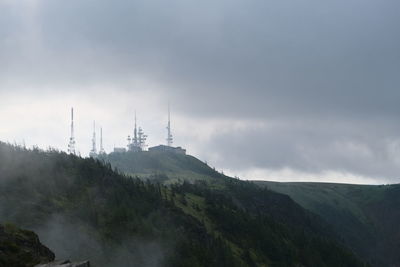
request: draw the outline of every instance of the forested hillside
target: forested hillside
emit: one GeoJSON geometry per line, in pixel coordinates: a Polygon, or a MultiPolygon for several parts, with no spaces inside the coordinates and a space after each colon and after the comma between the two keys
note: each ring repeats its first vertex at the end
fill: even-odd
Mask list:
{"type": "Polygon", "coordinates": [[[359,185],[343,184],[321,183],[287,183],[265,182],[257,182],[258,184],[288,195],[305,208],[319,215],[329,222],[344,239],[347,244],[354,249],[359,256],[365,258],[375,266],[400,266],[400,230],[399,226],[400,222],[400,185],[359,185]]]}
{"type": "Polygon", "coordinates": [[[141,266],[363,266],[362,262],[340,243],[336,235],[327,224],[311,213],[306,211],[286,196],[257,187],[251,183],[220,177],[218,185],[213,186],[204,181],[166,186],[115,173],[111,166],[92,159],[84,159],[55,151],[26,150],[0,143],[0,221],[13,223],[20,227],[35,230],[44,244],[54,251],[57,257],[75,260],[89,259],[95,266],[130,266],[134,264],[141,266]]]}

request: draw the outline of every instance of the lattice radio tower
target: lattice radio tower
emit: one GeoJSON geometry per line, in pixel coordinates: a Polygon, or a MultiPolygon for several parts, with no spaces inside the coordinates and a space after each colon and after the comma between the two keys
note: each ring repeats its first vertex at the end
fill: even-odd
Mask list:
{"type": "Polygon", "coordinates": [[[71,133],[68,146],[68,153],[71,154],[75,155],[76,154],[75,145],[76,144],[74,136],[74,111],[72,106],[71,111],[71,133]]]}
{"type": "Polygon", "coordinates": [[[171,131],[170,114],[170,106],[168,102],[168,123],[166,128],[167,130],[167,136],[166,140],[167,142],[167,146],[172,146],[173,141],[173,137],[171,131]]]}
{"type": "Polygon", "coordinates": [[[95,120],[93,123],[93,130],[92,145],[92,149],[89,154],[91,158],[92,157],[96,157],[97,155],[96,138],[96,133],[95,120]]]}
{"type": "Polygon", "coordinates": [[[100,149],[99,154],[106,154],[103,146],[103,139],[102,130],[102,126],[100,129],[100,149]]]}

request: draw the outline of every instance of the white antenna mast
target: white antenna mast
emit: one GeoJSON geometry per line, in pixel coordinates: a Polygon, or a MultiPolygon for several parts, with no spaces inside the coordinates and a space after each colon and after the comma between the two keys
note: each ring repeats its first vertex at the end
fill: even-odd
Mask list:
{"type": "Polygon", "coordinates": [[[138,139],[137,124],[136,109],[135,112],[135,118],[134,118],[135,120],[134,129],[133,144],[136,148],[139,144],[138,139]]]}
{"type": "Polygon", "coordinates": [[[166,140],[167,142],[167,146],[171,147],[173,142],[173,137],[171,131],[170,114],[170,105],[168,102],[168,124],[166,128],[167,128],[167,136],[166,140]]]}
{"type": "Polygon", "coordinates": [[[96,139],[96,135],[95,120],[93,123],[93,130],[92,145],[92,149],[89,154],[91,158],[92,157],[96,157],[97,156],[96,139]]]}
{"type": "Polygon", "coordinates": [[[75,155],[76,153],[75,146],[74,129],[74,111],[72,106],[71,111],[71,133],[68,146],[68,153],[71,154],[75,155]]]}
{"type": "Polygon", "coordinates": [[[102,130],[102,126],[100,129],[100,149],[99,154],[105,154],[105,151],[103,147],[103,141],[102,130]]]}

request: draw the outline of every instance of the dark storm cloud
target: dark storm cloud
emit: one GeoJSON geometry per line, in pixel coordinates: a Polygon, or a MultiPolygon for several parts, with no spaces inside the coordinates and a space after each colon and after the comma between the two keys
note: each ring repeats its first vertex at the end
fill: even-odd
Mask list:
{"type": "Polygon", "coordinates": [[[221,138],[217,134],[211,147],[220,154],[230,151],[230,155],[240,155],[241,161],[248,164],[273,168],[288,167],[312,172],[327,169],[340,169],[365,175],[394,177],[400,165],[387,155],[394,153],[390,147],[397,139],[398,128],[393,126],[397,123],[400,112],[398,101],[400,97],[400,37],[398,33],[400,2],[393,0],[376,1],[372,0],[328,1],[307,0],[303,1],[212,1],[156,0],[142,1],[106,0],[32,1],[16,3],[9,1],[0,2],[0,58],[2,62],[0,77],[3,84],[28,84],[33,88],[48,85],[61,88],[65,85],[111,84],[129,91],[132,79],[139,78],[154,81],[163,86],[153,94],[168,94],[174,105],[174,110],[189,118],[254,119],[265,122],[278,121],[286,127],[252,132],[231,133],[221,138]],[[254,149],[235,149],[232,142],[244,146],[247,137],[259,146],[254,149]],[[379,124],[379,134],[373,132],[379,124]]]}
{"type": "MultiPolygon", "coordinates": [[[[186,98],[195,96],[208,101],[210,111],[231,111],[234,104],[237,110],[251,116],[266,112],[279,114],[296,111],[315,112],[370,112],[374,113],[398,111],[396,103],[399,96],[400,40],[397,30],[400,20],[397,15],[400,7],[399,1],[336,1],[332,2],[308,1],[205,1],[199,3],[192,1],[74,1],[33,1],[31,19],[26,20],[25,30],[21,30],[21,21],[28,11],[20,13],[20,22],[15,11],[1,29],[9,32],[15,25],[15,38],[21,38],[16,48],[26,56],[16,53],[11,57],[21,64],[13,65],[17,71],[49,73],[44,79],[64,78],[64,82],[88,80],[96,83],[99,79],[113,82],[137,75],[143,75],[160,81],[178,97],[186,98]],[[33,44],[29,41],[29,37],[35,39],[33,44]]],[[[204,106],[201,102],[195,113],[204,106]]]]}

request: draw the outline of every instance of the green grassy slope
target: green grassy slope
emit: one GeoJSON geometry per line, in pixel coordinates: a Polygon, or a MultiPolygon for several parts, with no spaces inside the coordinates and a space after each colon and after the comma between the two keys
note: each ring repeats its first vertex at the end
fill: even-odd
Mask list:
{"type": "Polygon", "coordinates": [[[110,163],[115,168],[126,174],[147,178],[154,178],[167,183],[173,183],[182,180],[210,180],[224,176],[222,175],[211,168],[205,163],[192,156],[179,154],[153,151],[145,151],[138,153],[131,152],[123,153],[113,153],[103,156],[102,160],[110,163]]]}
{"type": "Polygon", "coordinates": [[[266,182],[256,182],[257,184],[265,186],[272,190],[286,194],[293,198],[295,201],[307,209],[319,215],[334,226],[344,239],[346,243],[356,251],[358,255],[367,259],[375,266],[400,266],[400,229],[399,225],[400,221],[400,185],[359,185],[324,183],[288,183],[266,182]]]}
{"type": "Polygon", "coordinates": [[[292,201],[289,197],[260,188],[251,183],[225,178],[217,179],[222,186],[210,186],[206,181],[176,183],[169,186],[149,182],[118,174],[110,167],[92,159],[84,159],[52,151],[28,151],[0,143],[0,222],[9,221],[19,226],[35,230],[43,242],[53,250],[58,257],[74,260],[88,259],[96,266],[213,266],[364,266],[361,262],[337,240],[336,236],[324,222],[292,201]]]}

